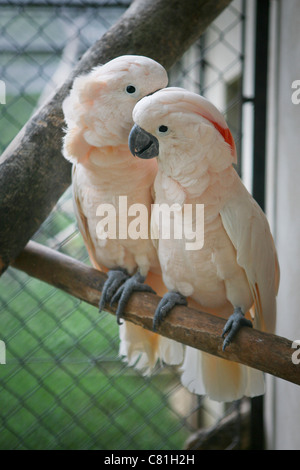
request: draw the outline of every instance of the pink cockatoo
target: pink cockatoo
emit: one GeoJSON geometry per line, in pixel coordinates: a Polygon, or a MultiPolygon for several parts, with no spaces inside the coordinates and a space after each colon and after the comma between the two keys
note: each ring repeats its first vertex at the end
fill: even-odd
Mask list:
{"type": "MultiPolygon", "coordinates": [[[[214,105],[201,96],[179,88],[167,88],[142,99],[135,107],[133,113],[134,126],[129,136],[129,145],[133,154],[148,162],[155,156],[158,161],[158,173],[154,183],[155,202],[151,223],[153,241],[157,249],[164,281],[169,290],[161,300],[154,317],[154,331],[175,304],[188,304],[199,309],[227,319],[222,335],[225,339],[222,348],[227,348],[241,326],[252,326],[252,319],[256,328],[270,332],[274,331],[276,315],[276,298],[279,282],[279,269],[275,247],[267,220],[263,212],[247,190],[232,165],[237,159],[234,141],[224,118],[214,105]],[[176,205],[173,212],[169,211],[173,218],[173,231],[168,239],[162,236],[163,226],[160,222],[158,208],[164,204],[168,206],[176,205]],[[191,248],[191,236],[200,225],[196,219],[196,208],[204,205],[204,240],[191,248]],[[184,221],[189,207],[193,209],[189,227],[184,221]],[[181,224],[184,219],[183,229],[175,224],[181,224]],[[184,228],[189,228],[186,238],[184,228]]],[[[206,394],[212,399],[218,401],[231,401],[246,396],[256,396],[264,393],[263,375],[260,371],[187,347],[182,368],[182,382],[190,391],[200,394],[206,394]]]]}
{"type": "Polygon", "coordinates": [[[105,303],[118,301],[117,318],[120,328],[120,353],[128,362],[146,373],[151,371],[158,359],[174,364],[182,361],[183,355],[181,345],[128,322],[121,324],[120,319],[127,301],[133,291],[155,291],[162,294],[167,291],[162,281],[160,268],[156,252],[150,238],[133,239],[127,236],[121,238],[99,227],[99,214],[103,216],[107,207],[113,207],[115,211],[115,223],[122,228],[127,215],[120,210],[119,197],[125,198],[128,208],[135,204],[141,204],[147,208],[150,220],[152,197],[151,189],[157,170],[156,160],[149,161],[146,165],[140,160],[134,160],[128,148],[128,135],[133,124],[132,117],[132,110],[139,99],[167,85],[168,79],[165,69],[154,60],[141,56],[128,55],[119,57],[75,79],[71,92],[62,105],[67,126],[63,147],[64,157],[73,163],[72,181],[74,207],[78,225],[94,267],[108,273],[108,278],[104,286],[99,306],[100,310],[104,309],[105,303]]]}

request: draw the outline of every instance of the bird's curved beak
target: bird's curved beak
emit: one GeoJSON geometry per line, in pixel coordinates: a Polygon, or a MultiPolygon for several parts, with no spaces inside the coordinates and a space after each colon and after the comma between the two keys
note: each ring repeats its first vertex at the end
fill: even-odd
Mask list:
{"type": "Polygon", "coordinates": [[[159,143],[157,138],[151,134],[144,130],[136,124],[135,124],[130,132],[128,142],[130,151],[133,155],[143,159],[149,159],[157,157],[159,153],[159,143]]]}

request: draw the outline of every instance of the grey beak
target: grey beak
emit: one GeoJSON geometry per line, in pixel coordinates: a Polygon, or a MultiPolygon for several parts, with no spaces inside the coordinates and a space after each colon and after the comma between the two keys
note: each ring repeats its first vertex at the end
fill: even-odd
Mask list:
{"type": "Polygon", "coordinates": [[[128,142],[130,151],[133,155],[143,159],[150,159],[158,156],[159,152],[159,143],[157,138],[151,134],[144,130],[142,128],[135,124],[130,132],[128,142]]]}

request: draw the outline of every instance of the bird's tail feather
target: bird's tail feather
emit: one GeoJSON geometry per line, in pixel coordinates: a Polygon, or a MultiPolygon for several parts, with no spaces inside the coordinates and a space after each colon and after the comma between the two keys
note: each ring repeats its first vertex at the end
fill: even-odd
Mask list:
{"type": "Polygon", "coordinates": [[[217,357],[190,347],[186,347],[185,357],[182,367],[182,373],[181,380],[183,385],[191,392],[201,395],[206,395],[213,400],[221,402],[227,402],[237,400],[245,396],[253,397],[264,394],[264,378],[262,372],[246,366],[217,357]]]}
{"type": "MultiPolygon", "coordinates": [[[[119,329],[120,343],[119,353],[130,366],[133,366],[145,375],[150,375],[158,362],[163,362],[169,365],[178,365],[182,363],[183,359],[183,345],[177,342],[147,330],[130,322],[123,322],[119,329]]],[[[161,274],[156,274],[150,271],[148,274],[145,282],[152,287],[159,296],[163,296],[167,290],[162,280],[161,274]]]]}
{"type": "Polygon", "coordinates": [[[133,366],[145,375],[150,375],[154,369],[158,361],[162,361],[170,365],[177,365],[182,363],[183,359],[183,346],[175,341],[161,336],[145,329],[130,322],[126,322],[124,321],[119,330],[120,342],[119,354],[127,362],[129,366],[133,366]]]}

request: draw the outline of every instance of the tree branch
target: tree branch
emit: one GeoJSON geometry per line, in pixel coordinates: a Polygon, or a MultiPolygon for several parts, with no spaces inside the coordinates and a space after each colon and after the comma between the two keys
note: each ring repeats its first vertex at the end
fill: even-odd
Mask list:
{"type": "MultiPolygon", "coordinates": [[[[300,385],[300,367],[292,363],[292,342],[285,338],[261,332],[255,329],[243,328],[233,343],[228,346],[225,352],[222,351],[222,342],[221,333],[225,323],[224,319],[193,309],[179,306],[174,308],[170,314],[159,328],[159,333],[177,341],[226,359],[244,364],[294,383],[300,385]]],[[[97,307],[106,275],[70,257],[31,241],[18,257],[13,264],[14,267],[23,271],[30,275],[61,289],[74,296],[97,307]]],[[[159,297],[153,294],[143,293],[134,293],[128,303],[124,317],[126,319],[151,331],[154,313],[159,301],[159,297]]],[[[115,309],[107,306],[106,310],[115,314],[115,309]]]]}
{"type": "Polygon", "coordinates": [[[249,407],[249,403],[246,401],[241,401],[241,407],[239,410],[235,407],[230,414],[226,414],[212,426],[208,428],[200,428],[189,436],[184,447],[187,450],[231,450],[235,449],[242,450],[250,450],[250,437],[251,419],[249,407]],[[238,426],[238,440],[236,439],[237,435],[237,424],[238,426]]]}
{"type": "Polygon", "coordinates": [[[0,159],[0,218],[1,222],[0,243],[0,273],[4,271],[8,265],[20,252],[48,215],[59,198],[70,184],[70,164],[61,155],[64,121],[61,105],[68,93],[74,78],[78,75],[89,71],[95,66],[108,61],[115,57],[126,54],[135,54],[148,56],[154,58],[168,69],[204,31],[207,27],[232,0],[135,0],[119,21],[98,41],[86,52],[71,75],[44,107],[37,111],[6,150],[0,159]]]}

